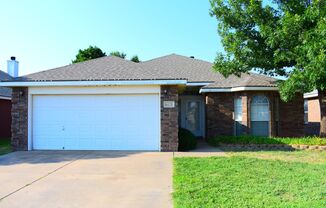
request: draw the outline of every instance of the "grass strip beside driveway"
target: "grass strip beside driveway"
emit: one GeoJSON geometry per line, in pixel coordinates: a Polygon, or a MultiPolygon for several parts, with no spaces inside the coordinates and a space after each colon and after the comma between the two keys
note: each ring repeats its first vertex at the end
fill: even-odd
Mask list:
{"type": "MultiPolygon", "coordinates": [[[[236,152],[229,157],[191,158],[174,158],[174,192],[173,194],[175,207],[231,207],[229,208],[244,207],[258,208],[265,207],[281,208],[292,207],[326,207],[325,195],[326,185],[326,159],[325,154],[321,154],[317,163],[303,160],[302,163],[292,159],[295,155],[287,155],[290,153],[274,152],[279,157],[267,157],[264,151],[256,155],[242,153],[238,156],[236,152]]],[[[309,159],[311,152],[306,151],[300,155],[305,154],[309,159]]]]}
{"type": "Polygon", "coordinates": [[[6,154],[13,151],[12,150],[10,143],[10,139],[8,138],[0,138],[0,155],[6,154]]]}

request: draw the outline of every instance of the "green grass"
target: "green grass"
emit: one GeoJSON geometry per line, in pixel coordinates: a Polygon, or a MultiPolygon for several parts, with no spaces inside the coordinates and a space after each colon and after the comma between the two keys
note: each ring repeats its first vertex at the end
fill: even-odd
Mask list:
{"type": "Polygon", "coordinates": [[[10,139],[6,138],[0,138],[0,155],[6,154],[12,151],[12,149],[10,143],[10,139]]]}
{"type": "Polygon", "coordinates": [[[326,138],[312,137],[293,138],[287,137],[282,138],[280,137],[263,137],[251,136],[247,135],[249,136],[220,136],[207,139],[209,144],[214,146],[218,146],[222,144],[285,144],[292,145],[296,144],[309,145],[326,145],[326,138]]]}
{"type": "Polygon", "coordinates": [[[173,178],[174,188],[173,198],[175,207],[209,207],[242,208],[246,207],[251,208],[304,208],[308,207],[315,208],[319,208],[326,207],[326,152],[300,151],[294,152],[254,152],[228,153],[229,157],[191,158],[174,158],[174,174],[173,178]]]}

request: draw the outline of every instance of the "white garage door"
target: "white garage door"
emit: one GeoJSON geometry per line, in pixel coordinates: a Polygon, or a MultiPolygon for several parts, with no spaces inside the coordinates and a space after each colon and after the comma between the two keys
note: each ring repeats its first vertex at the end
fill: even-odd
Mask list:
{"type": "Polygon", "coordinates": [[[160,123],[159,118],[160,109],[159,102],[159,96],[151,94],[149,95],[67,95],[33,96],[33,108],[32,141],[33,149],[41,150],[159,150],[160,143],[159,128],[160,123]]]}

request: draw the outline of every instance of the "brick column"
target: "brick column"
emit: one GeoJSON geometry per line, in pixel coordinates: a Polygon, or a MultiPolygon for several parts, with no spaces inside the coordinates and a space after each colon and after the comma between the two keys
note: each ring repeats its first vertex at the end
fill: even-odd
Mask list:
{"type": "Polygon", "coordinates": [[[249,107],[250,107],[248,103],[248,95],[245,93],[241,95],[242,101],[242,129],[243,127],[242,132],[244,134],[250,134],[249,125],[250,127],[250,120],[249,107]]]}
{"type": "Polygon", "coordinates": [[[11,140],[11,144],[14,150],[19,150],[19,151],[28,149],[28,88],[26,87],[16,87],[18,88],[13,88],[12,93],[12,122],[11,129],[12,135],[11,140]]]}
{"type": "Polygon", "coordinates": [[[178,87],[176,86],[161,86],[161,151],[178,151],[178,128],[179,130],[178,121],[178,107],[179,109],[178,102],[178,87]],[[164,108],[164,101],[174,101],[175,105],[175,107],[171,108],[164,108]]]}
{"type": "Polygon", "coordinates": [[[275,127],[276,129],[275,124],[275,105],[276,107],[275,103],[277,98],[275,94],[273,93],[271,93],[268,98],[269,98],[270,106],[269,104],[270,117],[269,128],[270,126],[269,131],[269,135],[273,137],[274,136],[276,136],[275,127]]]}

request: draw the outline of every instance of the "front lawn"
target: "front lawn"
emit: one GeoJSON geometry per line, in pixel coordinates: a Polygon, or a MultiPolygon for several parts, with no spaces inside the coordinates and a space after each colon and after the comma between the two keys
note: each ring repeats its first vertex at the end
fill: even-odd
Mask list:
{"type": "Polygon", "coordinates": [[[173,195],[175,207],[221,207],[240,208],[247,207],[254,208],[277,207],[275,208],[300,207],[311,207],[318,208],[326,207],[326,152],[300,151],[293,152],[240,152],[228,153],[229,157],[191,158],[174,158],[174,191],[173,195]]]}
{"type": "Polygon", "coordinates": [[[287,137],[265,137],[253,136],[247,135],[249,136],[220,136],[207,139],[209,144],[214,146],[218,146],[222,144],[279,144],[296,145],[294,144],[303,145],[326,145],[326,138],[312,137],[293,138],[287,137]]]}
{"type": "Polygon", "coordinates": [[[10,139],[5,138],[4,140],[4,138],[0,138],[0,155],[6,154],[12,151],[10,143],[10,139]]]}

